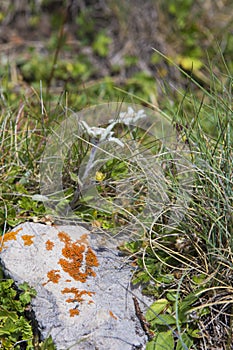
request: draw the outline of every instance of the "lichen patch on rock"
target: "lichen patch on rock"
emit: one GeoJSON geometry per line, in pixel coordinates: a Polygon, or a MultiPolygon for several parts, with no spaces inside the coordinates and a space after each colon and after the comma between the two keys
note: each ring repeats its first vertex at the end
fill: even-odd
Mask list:
{"type": "Polygon", "coordinates": [[[11,231],[5,234],[1,237],[0,252],[1,252],[3,248],[7,248],[8,247],[4,244],[9,241],[14,240],[16,241],[17,238],[16,237],[18,233],[18,232],[22,230],[22,228],[19,228],[14,231],[11,231]]]}
{"type": "Polygon", "coordinates": [[[74,350],[90,350],[98,348],[102,350],[130,350],[134,348],[144,349],[147,339],[142,330],[140,334],[140,325],[136,316],[131,293],[138,294],[140,299],[144,297],[135,289],[131,292],[130,287],[130,281],[134,267],[124,261],[118,250],[108,245],[103,246],[98,235],[91,234],[81,226],[48,226],[37,223],[26,223],[20,225],[10,232],[5,234],[1,244],[1,262],[6,273],[18,283],[27,282],[37,290],[37,296],[33,299],[32,306],[43,337],[52,336],[58,350],[67,350],[70,346],[74,350]]]}
{"type": "Polygon", "coordinates": [[[33,238],[36,236],[32,235],[22,235],[21,238],[23,239],[25,247],[26,245],[29,246],[33,244],[33,238]]]}

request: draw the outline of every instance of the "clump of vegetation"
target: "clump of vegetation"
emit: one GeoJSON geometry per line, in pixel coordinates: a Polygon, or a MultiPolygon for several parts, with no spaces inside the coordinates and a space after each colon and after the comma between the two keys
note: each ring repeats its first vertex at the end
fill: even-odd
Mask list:
{"type": "Polygon", "coordinates": [[[26,350],[33,349],[33,333],[32,328],[28,320],[26,319],[24,314],[26,307],[31,301],[31,297],[36,295],[35,290],[32,289],[25,283],[19,286],[21,292],[19,295],[14,288],[12,288],[13,283],[12,279],[1,280],[0,287],[0,296],[1,300],[0,315],[0,340],[1,346],[5,349],[10,349],[13,347],[16,349],[21,349],[20,344],[26,344],[26,350]]]}
{"type": "MultiPolygon", "coordinates": [[[[192,184],[193,189],[188,208],[182,220],[176,228],[172,230],[163,220],[159,220],[149,227],[145,227],[146,234],[143,239],[126,244],[125,248],[137,261],[140,268],[135,275],[133,282],[145,284],[144,292],[155,297],[156,301],[149,307],[145,316],[150,325],[150,329],[154,334],[154,338],[147,344],[147,349],[211,349],[219,346],[227,350],[232,342],[232,332],[231,328],[232,316],[232,239],[233,185],[232,108],[231,97],[232,77],[223,87],[217,78],[212,75],[214,88],[209,91],[203,91],[203,97],[202,101],[187,92],[185,98],[177,107],[177,113],[174,113],[174,120],[183,138],[190,148],[190,160],[192,164],[194,180],[192,184]],[[218,339],[218,331],[222,334],[216,345],[214,338],[218,339]]],[[[166,214],[166,208],[161,216],[166,214]]],[[[174,189],[176,184],[174,180],[174,189]]]]}
{"type": "Polygon", "coordinates": [[[2,270],[0,270],[0,298],[1,302],[0,311],[0,344],[2,349],[9,350],[13,348],[19,350],[23,349],[28,350],[34,349],[39,350],[54,350],[55,348],[50,336],[43,342],[39,342],[39,335],[31,324],[35,321],[28,320],[28,315],[32,313],[30,303],[32,298],[36,296],[36,291],[25,282],[16,287],[13,280],[4,276],[2,270]]]}

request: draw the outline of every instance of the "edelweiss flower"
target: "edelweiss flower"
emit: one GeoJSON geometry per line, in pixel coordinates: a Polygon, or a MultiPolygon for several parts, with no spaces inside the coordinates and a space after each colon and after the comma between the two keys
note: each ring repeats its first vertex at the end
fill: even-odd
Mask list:
{"type": "Polygon", "coordinates": [[[81,126],[84,127],[85,130],[90,137],[96,139],[96,137],[99,141],[99,143],[101,143],[105,141],[115,142],[116,143],[122,147],[124,147],[124,145],[122,141],[115,137],[113,137],[114,133],[112,130],[116,123],[115,122],[110,124],[107,128],[97,127],[90,127],[85,121],[81,121],[81,126]]]}

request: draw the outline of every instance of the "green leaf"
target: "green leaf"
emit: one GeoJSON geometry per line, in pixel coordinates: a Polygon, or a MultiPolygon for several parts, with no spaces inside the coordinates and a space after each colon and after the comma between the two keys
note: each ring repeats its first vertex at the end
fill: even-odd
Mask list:
{"type": "Polygon", "coordinates": [[[22,303],[24,306],[30,303],[31,302],[31,298],[36,296],[37,293],[35,289],[30,287],[28,283],[27,282],[23,282],[25,283],[19,285],[19,288],[24,291],[24,292],[20,294],[19,298],[22,303]]]}
{"type": "Polygon", "coordinates": [[[140,241],[133,241],[125,243],[125,248],[131,252],[131,253],[135,253],[135,252],[139,251],[142,245],[142,242],[140,241]]]}
{"type": "Polygon", "coordinates": [[[18,201],[19,207],[25,210],[26,211],[30,211],[32,208],[34,204],[31,199],[27,197],[24,197],[18,201]]]}
{"type": "Polygon", "coordinates": [[[193,282],[197,284],[202,284],[206,278],[206,275],[204,274],[197,274],[199,275],[194,275],[192,278],[193,282]]]}
{"type": "Polygon", "coordinates": [[[40,346],[41,350],[56,350],[56,348],[54,344],[51,336],[50,336],[43,342],[44,343],[40,346]]]}
{"type": "Polygon", "coordinates": [[[200,310],[200,316],[202,317],[206,315],[210,314],[210,309],[208,307],[204,307],[204,308],[200,310]]]}
{"type": "Polygon", "coordinates": [[[36,296],[37,293],[35,289],[31,287],[30,286],[27,282],[25,282],[21,284],[20,283],[19,288],[20,290],[30,293],[30,295],[35,296],[36,296]]]}
{"type": "Polygon", "coordinates": [[[171,274],[166,274],[162,275],[156,278],[159,280],[163,283],[168,284],[169,284],[174,281],[174,276],[171,274]]]}
{"type": "Polygon", "coordinates": [[[146,346],[146,350],[155,350],[155,346],[156,346],[155,342],[153,340],[148,342],[147,342],[146,346]]]}
{"type": "Polygon", "coordinates": [[[10,335],[10,331],[2,327],[0,327],[0,336],[6,335],[10,335]]]}
{"type": "Polygon", "coordinates": [[[156,337],[156,338],[146,344],[146,350],[173,350],[174,348],[174,342],[173,335],[171,330],[170,330],[166,332],[160,332],[156,337]]]}
{"type": "Polygon", "coordinates": [[[171,315],[169,314],[163,314],[161,315],[160,315],[156,318],[151,321],[151,326],[154,326],[152,327],[159,325],[176,325],[177,323],[176,319],[171,315]]]}
{"type": "Polygon", "coordinates": [[[29,343],[31,339],[33,338],[33,334],[31,325],[30,325],[29,321],[28,321],[22,316],[21,316],[17,323],[17,325],[20,331],[23,340],[28,340],[29,343]]]}
{"type": "Polygon", "coordinates": [[[193,340],[186,334],[184,334],[181,336],[181,340],[180,338],[177,343],[176,350],[185,350],[184,345],[189,349],[191,348],[193,344],[193,340]]]}
{"type": "Polygon", "coordinates": [[[30,303],[31,299],[31,295],[28,293],[22,293],[19,297],[19,298],[23,305],[26,305],[30,303]]]}
{"type": "Polygon", "coordinates": [[[17,314],[15,313],[17,312],[5,310],[6,309],[0,309],[0,320],[6,319],[8,318],[12,320],[12,321],[16,321],[18,318],[17,314]]]}
{"type": "Polygon", "coordinates": [[[167,293],[166,296],[168,300],[172,302],[176,301],[177,293],[176,291],[172,292],[171,291],[167,293]]]}
{"type": "Polygon", "coordinates": [[[13,284],[15,282],[11,279],[8,279],[6,280],[2,282],[1,281],[0,288],[0,293],[4,290],[5,290],[9,289],[13,284]]]}
{"type": "Polygon", "coordinates": [[[200,329],[188,329],[187,331],[189,335],[193,338],[201,338],[202,336],[200,333],[200,329]]]}
{"type": "Polygon", "coordinates": [[[26,282],[23,283],[19,285],[19,289],[23,291],[27,291],[30,287],[28,283],[26,282]]]}
{"type": "Polygon", "coordinates": [[[7,218],[7,223],[10,227],[14,227],[21,223],[23,221],[22,219],[12,218],[7,218]]]}
{"type": "Polygon", "coordinates": [[[18,331],[18,329],[17,320],[16,322],[8,318],[4,324],[5,325],[0,327],[0,328],[2,335],[5,331],[6,335],[9,331],[10,333],[11,334],[12,334],[18,331]]]}
{"type": "Polygon", "coordinates": [[[79,183],[79,179],[78,175],[73,172],[70,171],[69,173],[71,180],[76,182],[79,183]]]}
{"type": "Polygon", "coordinates": [[[146,283],[150,281],[150,277],[146,272],[142,271],[140,271],[140,273],[139,271],[133,279],[132,282],[134,285],[140,283],[146,283]]]}
{"type": "Polygon", "coordinates": [[[185,318],[188,311],[191,307],[199,298],[196,294],[192,293],[189,293],[179,304],[179,318],[185,318]]]}
{"type": "Polygon", "coordinates": [[[148,308],[148,309],[145,316],[146,320],[149,322],[155,318],[167,307],[169,303],[167,299],[160,299],[156,301],[148,308]]]}
{"type": "Polygon", "coordinates": [[[171,330],[170,330],[166,332],[162,332],[158,334],[156,341],[156,350],[173,350],[174,348],[174,342],[173,335],[171,330]]]}

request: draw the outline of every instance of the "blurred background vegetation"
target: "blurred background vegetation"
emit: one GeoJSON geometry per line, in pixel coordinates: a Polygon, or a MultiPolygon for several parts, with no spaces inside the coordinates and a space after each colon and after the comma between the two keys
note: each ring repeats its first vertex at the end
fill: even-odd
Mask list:
{"type": "Polygon", "coordinates": [[[41,83],[45,92],[50,94],[50,102],[68,91],[67,103],[76,109],[98,102],[122,99],[122,93],[113,88],[117,86],[154,104],[162,101],[165,95],[173,93],[177,99],[177,90],[185,90],[190,82],[174,67],[174,63],[181,67],[190,74],[203,86],[209,87],[211,77],[206,73],[210,70],[222,80],[227,79],[225,61],[230,72],[233,70],[233,4],[231,0],[148,0],[144,1],[138,0],[117,1],[111,0],[84,1],[66,0],[21,0],[7,1],[2,0],[0,6],[0,29],[1,61],[0,70],[2,93],[7,92],[7,99],[11,104],[21,92],[29,94],[28,87],[38,89],[41,83]],[[159,50],[172,61],[166,60],[153,49],[159,50]],[[5,85],[6,80],[10,86],[10,94],[5,85]]]}

